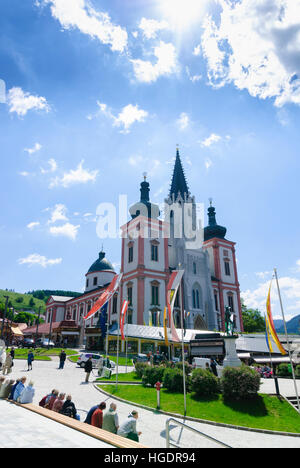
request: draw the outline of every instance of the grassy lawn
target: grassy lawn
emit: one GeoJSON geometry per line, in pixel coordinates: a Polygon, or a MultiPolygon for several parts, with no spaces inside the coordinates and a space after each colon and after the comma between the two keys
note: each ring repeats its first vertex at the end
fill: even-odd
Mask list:
{"type": "MultiPolygon", "coordinates": [[[[127,382],[140,382],[141,384],[141,379],[140,379],[137,377],[135,372],[131,372],[129,373],[122,373],[118,375],[118,381],[122,382],[126,381],[127,382]]],[[[110,381],[115,382],[116,380],[116,374],[112,374],[110,381]]],[[[98,378],[97,381],[108,380],[107,378],[98,378]]]]}
{"type": "MultiPolygon", "coordinates": [[[[222,395],[212,399],[196,399],[195,394],[187,394],[187,415],[193,417],[206,420],[252,428],[296,433],[300,433],[300,417],[287,402],[276,397],[262,394],[252,401],[242,402],[228,401],[223,401],[222,395]]],[[[156,389],[144,388],[142,385],[136,386],[125,385],[119,386],[117,390],[114,386],[104,385],[98,385],[107,392],[129,401],[144,405],[156,409],[156,389]]],[[[161,393],[161,409],[170,412],[180,414],[184,414],[184,408],[183,395],[176,393],[170,393],[163,389],[161,393]]]]}
{"type": "MultiPolygon", "coordinates": [[[[60,352],[61,352],[61,348],[47,349],[41,348],[37,348],[39,349],[33,350],[34,357],[35,355],[35,360],[42,361],[51,361],[51,357],[49,356],[59,356],[60,352]]],[[[27,359],[29,349],[25,349],[21,348],[19,349],[15,349],[15,359],[27,359]]],[[[66,354],[68,355],[72,354],[76,354],[76,351],[72,350],[65,350],[66,354]]]]}

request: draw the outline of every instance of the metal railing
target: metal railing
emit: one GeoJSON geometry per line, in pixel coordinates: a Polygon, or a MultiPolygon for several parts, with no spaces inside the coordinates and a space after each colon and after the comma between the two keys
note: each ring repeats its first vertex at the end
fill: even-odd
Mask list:
{"type": "Polygon", "coordinates": [[[223,447],[224,448],[232,448],[232,447],[204,433],[173,418],[169,418],[166,422],[166,448],[170,448],[172,446],[171,445],[178,448],[182,448],[181,447],[170,439],[170,423],[171,421],[175,423],[176,423],[176,425],[191,431],[202,437],[203,437],[223,447]]]}

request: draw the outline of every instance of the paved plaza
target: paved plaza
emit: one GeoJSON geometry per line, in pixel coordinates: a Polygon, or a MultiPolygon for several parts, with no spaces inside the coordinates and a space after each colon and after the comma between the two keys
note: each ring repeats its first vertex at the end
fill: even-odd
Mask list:
{"type": "MultiPolygon", "coordinates": [[[[0,440],[0,447],[9,447],[13,442],[15,447],[45,447],[49,445],[60,447],[103,447],[107,445],[33,413],[25,409],[14,406],[7,402],[0,402],[1,421],[0,421],[1,433],[6,435],[0,440]]],[[[91,384],[84,384],[85,372],[74,364],[67,361],[64,370],[58,370],[58,358],[54,358],[51,362],[34,361],[32,372],[27,372],[26,361],[16,360],[11,377],[15,379],[24,375],[35,382],[36,393],[33,404],[38,404],[42,397],[54,388],[71,394],[82,420],[83,420],[89,408],[102,401],[109,403],[113,400],[100,392],[93,386],[92,381],[96,376],[91,376],[91,384]]],[[[265,434],[238,430],[187,421],[187,424],[227,444],[237,448],[252,448],[291,447],[300,448],[300,438],[294,437],[265,434]]],[[[166,448],[166,420],[170,417],[155,412],[146,410],[121,402],[117,402],[119,416],[121,421],[125,419],[133,408],[139,411],[138,430],[142,431],[140,442],[149,447],[166,448]]],[[[202,448],[209,447],[217,447],[216,444],[186,430],[176,427],[171,423],[171,439],[182,447],[202,448]]],[[[283,394],[290,395],[294,394],[292,381],[280,380],[280,387],[283,394]]],[[[274,393],[274,385],[272,381],[264,380],[261,389],[261,393],[274,393]]],[[[300,381],[298,383],[300,392],[300,381]]]]}

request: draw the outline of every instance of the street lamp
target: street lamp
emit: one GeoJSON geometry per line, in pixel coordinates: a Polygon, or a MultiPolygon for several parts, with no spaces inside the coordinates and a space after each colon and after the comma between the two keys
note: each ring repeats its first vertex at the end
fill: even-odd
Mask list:
{"type": "Polygon", "coordinates": [[[4,333],[4,326],[7,313],[8,302],[9,300],[9,296],[4,296],[4,297],[6,300],[4,314],[2,320],[1,334],[1,338],[3,339],[4,333]]]}

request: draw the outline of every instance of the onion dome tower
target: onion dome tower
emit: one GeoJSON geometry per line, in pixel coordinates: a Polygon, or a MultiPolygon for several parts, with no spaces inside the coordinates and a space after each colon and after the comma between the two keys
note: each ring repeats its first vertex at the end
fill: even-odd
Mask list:
{"type": "Polygon", "coordinates": [[[110,283],[116,274],[113,266],[105,257],[105,253],[102,249],[97,260],[92,264],[88,271],[86,275],[86,287],[85,292],[88,292],[104,286],[110,283]]]}
{"type": "Polygon", "coordinates": [[[208,213],[209,223],[207,227],[205,227],[204,232],[204,241],[206,241],[212,239],[212,238],[225,239],[225,238],[227,231],[226,227],[221,226],[217,224],[216,217],[216,212],[215,207],[212,206],[212,199],[210,199],[210,206],[208,209],[208,213]]]}

